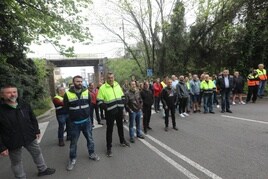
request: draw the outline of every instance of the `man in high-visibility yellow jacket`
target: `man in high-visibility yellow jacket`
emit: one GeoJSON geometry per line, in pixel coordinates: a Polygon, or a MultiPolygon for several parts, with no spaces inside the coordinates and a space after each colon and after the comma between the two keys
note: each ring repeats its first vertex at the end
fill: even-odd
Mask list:
{"type": "Polygon", "coordinates": [[[209,75],[206,74],[204,77],[204,79],[201,83],[200,85],[200,89],[203,93],[202,92],[203,96],[204,110],[204,112],[205,114],[209,112],[210,113],[214,114],[215,112],[213,110],[213,93],[216,89],[215,83],[210,79],[209,75]]]}
{"type": "Polygon", "coordinates": [[[258,95],[261,99],[264,95],[264,92],[266,84],[267,78],[266,70],[264,68],[264,64],[259,64],[258,67],[257,71],[256,69],[259,79],[260,79],[258,91],[258,95]]]}
{"type": "Polygon", "coordinates": [[[252,72],[248,75],[247,79],[248,91],[246,102],[247,104],[251,99],[252,96],[252,102],[255,103],[257,99],[257,94],[259,86],[259,82],[260,80],[258,74],[256,70],[252,70],[252,72]]]}
{"type": "Polygon", "coordinates": [[[112,144],[112,137],[114,122],[116,120],[117,127],[118,129],[118,133],[121,145],[121,146],[126,147],[124,146],[129,146],[129,143],[125,140],[124,136],[123,125],[123,120],[124,98],[124,94],[121,87],[120,86],[115,80],[114,82],[114,74],[112,73],[108,73],[107,76],[107,81],[100,88],[97,97],[98,104],[105,112],[107,128],[106,132],[107,152],[107,157],[111,157],[112,155],[112,150],[111,152],[112,144]]]}
{"type": "Polygon", "coordinates": [[[63,87],[58,87],[56,91],[57,91],[57,95],[53,98],[53,103],[55,107],[56,112],[56,116],[58,123],[58,132],[59,146],[63,146],[65,145],[64,140],[64,128],[66,124],[67,138],[67,140],[71,140],[70,123],[68,112],[64,106],[63,98],[65,93],[65,88],[63,87]]]}

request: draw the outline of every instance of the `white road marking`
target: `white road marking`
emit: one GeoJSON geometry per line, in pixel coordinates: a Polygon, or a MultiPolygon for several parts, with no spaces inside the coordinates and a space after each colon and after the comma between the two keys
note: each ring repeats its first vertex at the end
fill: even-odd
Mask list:
{"type": "Polygon", "coordinates": [[[252,122],[264,124],[268,124],[268,122],[255,120],[243,118],[231,116],[225,115],[221,115],[222,117],[236,119],[244,121],[252,122]]]}
{"type": "MultiPolygon", "coordinates": [[[[160,146],[162,147],[179,158],[183,160],[192,166],[205,174],[210,177],[214,179],[223,179],[212,172],[198,164],[198,163],[195,162],[183,155],[173,149],[160,141],[151,136],[147,134],[146,137],[150,139],[160,146]]],[[[140,141],[142,141],[141,139],[140,141]]]]}
{"type": "Polygon", "coordinates": [[[42,122],[44,123],[39,123],[39,127],[41,135],[38,141],[38,143],[40,143],[43,137],[47,127],[49,123],[50,122],[42,122]]]}
{"type": "MultiPolygon", "coordinates": [[[[162,152],[152,145],[145,140],[143,139],[139,140],[143,143],[149,148],[165,160],[186,176],[191,179],[200,179],[182,166],[173,160],[162,152]]],[[[124,126],[125,129],[128,130],[129,130],[128,127],[124,126]]]]}

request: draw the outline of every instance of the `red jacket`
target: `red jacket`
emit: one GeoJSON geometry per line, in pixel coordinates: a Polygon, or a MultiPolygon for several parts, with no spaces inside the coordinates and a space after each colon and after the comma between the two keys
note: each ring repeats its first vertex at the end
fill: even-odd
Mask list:
{"type": "Polygon", "coordinates": [[[160,83],[155,82],[153,85],[154,92],[154,96],[156,97],[159,97],[161,92],[162,88],[160,83]]]}
{"type": "Polygon", "coordinates": [[[96,87],[95,89],[92,90],[94,91],[91,91],[89,90],[91,98],[91,103],[93,104],[97,104],[97,100],[98,90],[96,87]]]}

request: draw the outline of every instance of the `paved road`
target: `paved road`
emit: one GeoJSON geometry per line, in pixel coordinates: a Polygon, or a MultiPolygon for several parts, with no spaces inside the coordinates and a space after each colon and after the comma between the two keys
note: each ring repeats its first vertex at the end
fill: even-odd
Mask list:
{"type": "MultiPolygon", "coordinates": [[[[105,154],[105,127],[97,128],[93,130],[96,148],[96,153],[100,154],[101,160],[97,162],[89,160],[85,144],[86,142],[83,136],[80,137],[78,148],[78,155],[77,164],[74,170],[70,172],[65,170],[66,164],[68,160],[68,145],[64,147],[58,147],[56,137],[57,123],[54,115],[48,118],[49,123],[41,123],[40,126],[45,126],[48,124],[41,142],[43,153],[48,165],[57,169],[56,174],[42,178],[59,179],[104,179],[108,178],[115,179],[135,179],[139,178],[170,179],[184,179],[189,178],[193,179],[197,178],[204,179],[210,178],[221,179],[268,179],[268,117],[268,100],[264,99],[255,104],[239,105],[232,106],[233,114],[227,113],[222,114],[219,109],[215,109],[216,114],[192,114],[186,118],[181,118],[176,115],[177,125],[180,131],[175,131],[171,129],[167,132],[164,131],[164,123],[160,113],[153,114],[151,124],[153,130],[148,133],[145,140],[138,140],[128,148],[120,147],[116,127],[114,128],[113,147],[113,158],[107,158],[105,154]]],[[[6,179],[12,178],[10,167],[9,158],[0,157],[0,179],[6,179]]],[[[32,161],[28,153],[24,152],[24,159],[25,169],[29,178],[36,178],[36,170],[32,161]]],[[[125,135],[128,140],[128,132],[126,126],[125,135]]]]}

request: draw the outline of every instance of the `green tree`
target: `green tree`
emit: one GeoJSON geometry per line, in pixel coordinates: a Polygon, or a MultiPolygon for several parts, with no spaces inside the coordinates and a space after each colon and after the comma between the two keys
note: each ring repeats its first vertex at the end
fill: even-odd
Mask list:
{"type": "Polygon", "coordinates": [[[68,47],[60,42],[61,37],[66,36],[71,42],[89,42],[91,38],[88,27],[84,26],[84,22],[88,19],[84,15],[91,2],[90,0],[69,1],[61,0],[56,1],[52,0],[42,1],[44,0],[2,0],[0,3],[0,65],[0,86],[7,83],[12,83],[17,85],[20,91],[20,95],[25,101],[39,100],[44,96],[46,91],[44,83],[47,73],[44,61],[36,61],[36,63],[31,59],[27,59],[25,54],[28,49],[28,45],[33,42],[38,42],[47,41],[51,43],[63,54],[68,55],[72,55],[72,47],[68,47]]]}
{"type": "Polygon", "coordinates": [[[107,66],[107,71],[113,72],[115,74],[115,78],[121,85],[127,78],[127,80],[131,80],[131,77],[134,76],[138,80],[142,80],[146,77],[140,73],[139,68],[137,64],[134,60],[128,59],[111,59],[107,61],[105,65],[107,66]]]}

